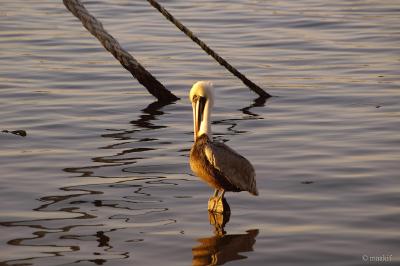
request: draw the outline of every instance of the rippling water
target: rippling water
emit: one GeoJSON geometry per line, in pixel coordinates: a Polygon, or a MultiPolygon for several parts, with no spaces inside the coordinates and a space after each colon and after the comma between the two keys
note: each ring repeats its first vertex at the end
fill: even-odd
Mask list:
{"type": "Polygon", "coordinates": [[[100,20],[111,34],[181,100],[169,105],[158,104],[100,45],[65,8],[61,1],[41,0],[2,0],[0,14],[0,130],[26,130],[26,137],[4,132],[0,133],[0,265],[214,265],[227,263],[233,265],[373,265],[379,255],[392,265],[400,264],[400,188],[399,184],[400,162],[400,1],[287,1],[236,0],[232,1],[160,1],[165,7],[231,63],[275,96],[263,104],[258,103],[254,94],[216,63],[144,1],[112,0],[83,1],[88,9],[100,20]],[[192,116],[187,94],[193,82],[202,79],[212,80],[216,88],[216,105],[213,116],[213,130],[216,139],[225,141],[249,159],[255,165],[260,196],[253,197],[247,193],[228,193],[227,198],[232,210],[231,217],[209,217],[206,208],[211,190],[192,174],[188,166],[188,152],[192,144],[192,116]],[[223,229],[214,224],[227,223],[223,229]]]}

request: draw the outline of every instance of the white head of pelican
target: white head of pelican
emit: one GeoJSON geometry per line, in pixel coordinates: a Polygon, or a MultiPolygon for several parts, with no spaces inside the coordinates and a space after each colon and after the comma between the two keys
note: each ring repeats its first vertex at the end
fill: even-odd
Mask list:
{"type": "Polygon", "coordinates": [[[192,87],[190,91],[189,98],[192,104],[193,112],[194,134],[194,143],[191,149],[190,156],[190,165],[193,172],[212,187],[215,189],[215,193],[210,199],[208,205],[208,210],[214,212],[224,212],[223,199],[225,191],[232,191],[236,192],[243,191],[247,191],[254,195],[258,195],[258,191],[256,186],[255,173],[254,169],[250,162],[223,143],[212,141],[211,126],[211,111],[214,102],[213,91],[212,93],[213,86],[211,82],[207,81],[198,81],[192,87]]]}
{"type": "Polygon", "coordinates": [[[214,98],[212,88],[214,87],[210,81],[198,81],[192,86],[189,97],[192,104],[193,111],[194,131],[194,140],[196,141],[197,137],[201,136],[203,134],[207,134],[212,139],[210,116],[211,118],[211,110],[213,106],[214,102],[214,98]]]}

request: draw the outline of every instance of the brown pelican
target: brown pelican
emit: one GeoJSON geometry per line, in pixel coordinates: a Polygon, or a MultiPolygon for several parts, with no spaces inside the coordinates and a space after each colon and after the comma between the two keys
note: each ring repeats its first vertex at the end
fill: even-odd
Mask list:
{"type": "Polygon", "coordinates": [[[194,136],[194,143],[190,152],[190,165],[193,172],[211,186],[215,191],[213,196],[209,199],[208,206],[208,210],[212,212],[224,212],[224,193],[227,191],[239,192],[240,191],[247,191],[254,195],[258,195],[258,191],[256,186],[255,173],[254,169],[251,164],[247,159],[240,155],[223,143],[212,141],[212,137],[210,121],[211,111],[214,102],[212,90],[212,83],[208,81],[198,81],[191,88],[189,97],[193,108],[194,136]]]}

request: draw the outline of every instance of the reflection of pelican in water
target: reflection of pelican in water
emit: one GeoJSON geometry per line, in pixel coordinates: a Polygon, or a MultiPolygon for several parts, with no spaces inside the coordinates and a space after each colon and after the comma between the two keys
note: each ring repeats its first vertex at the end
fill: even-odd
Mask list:
{"type": "Polygon", "coordinates": [[[248,230],[245,234],[219,235],[215,235],[211,237],[198,239],[201,244],[197,246],[192,249],[193,260],[192,261],[192,265],[196,266],[207,265],[221,265],[226,263],[230,261],[243,259],[248,258],[245,256],[238,253],[244,252],[248,252],[253,251],[253,246],[256,241],[255,239],[259,232],[256,228],[255,230],[248,230]]]}
{"type": "Polygon", "coordinates": [[[209,220],[214,230],[214,236],[197,239],[201,244],[192,249],[193,260],[192,261],[192,265],[198,266],[207,265],[221,265],[234,260],[244,259],[247,257],[238,253],[253,251],[253,246],[256,241],[255,239],[259,231],[256,229],[247,231],[246,234],[242,234],[228,235],[224,229],[225,225],[229,222],[230,216],[229,212],[222,213],[214,212],[209,212],[209,220]]]}
{"type": "Polygon", "coordinates": [[[208,210],[214,212],[224,212],[224,195],[225,191],[232,191],[236,192],[243,191],[247,191],[254,195],[258,195],[256,184],[254,168],[248,160],[234,151],[223,143],[213,142],[211,132],[210,123],[211,109],[214,101],[212,91],[212,86],[211,82],[200,81],[194,84],[190,92],[190,99],[193,109],[194,131],[194,138],[195,142],[192,147],[190,154],[190,165],[193,172],[215,189],[215,193],[210,199],[208,205],[208,210]]]}

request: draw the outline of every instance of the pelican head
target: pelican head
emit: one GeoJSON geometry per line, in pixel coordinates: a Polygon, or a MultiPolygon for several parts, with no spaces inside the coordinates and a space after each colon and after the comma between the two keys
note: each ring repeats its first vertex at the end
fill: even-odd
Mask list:
{"type": "Polygon", "coordinates": [[[197,81],[192,87],[190,91],[189,98],[192,104],[193,111],[194,133],[194,140],[196,141],[197,138],[206,133],[210,139],[211,138],[210,117],[211,113],[211,109],[213,105],[214,101],[213,92],[212,93],[213,86],[210,81],[197,81]]]}

